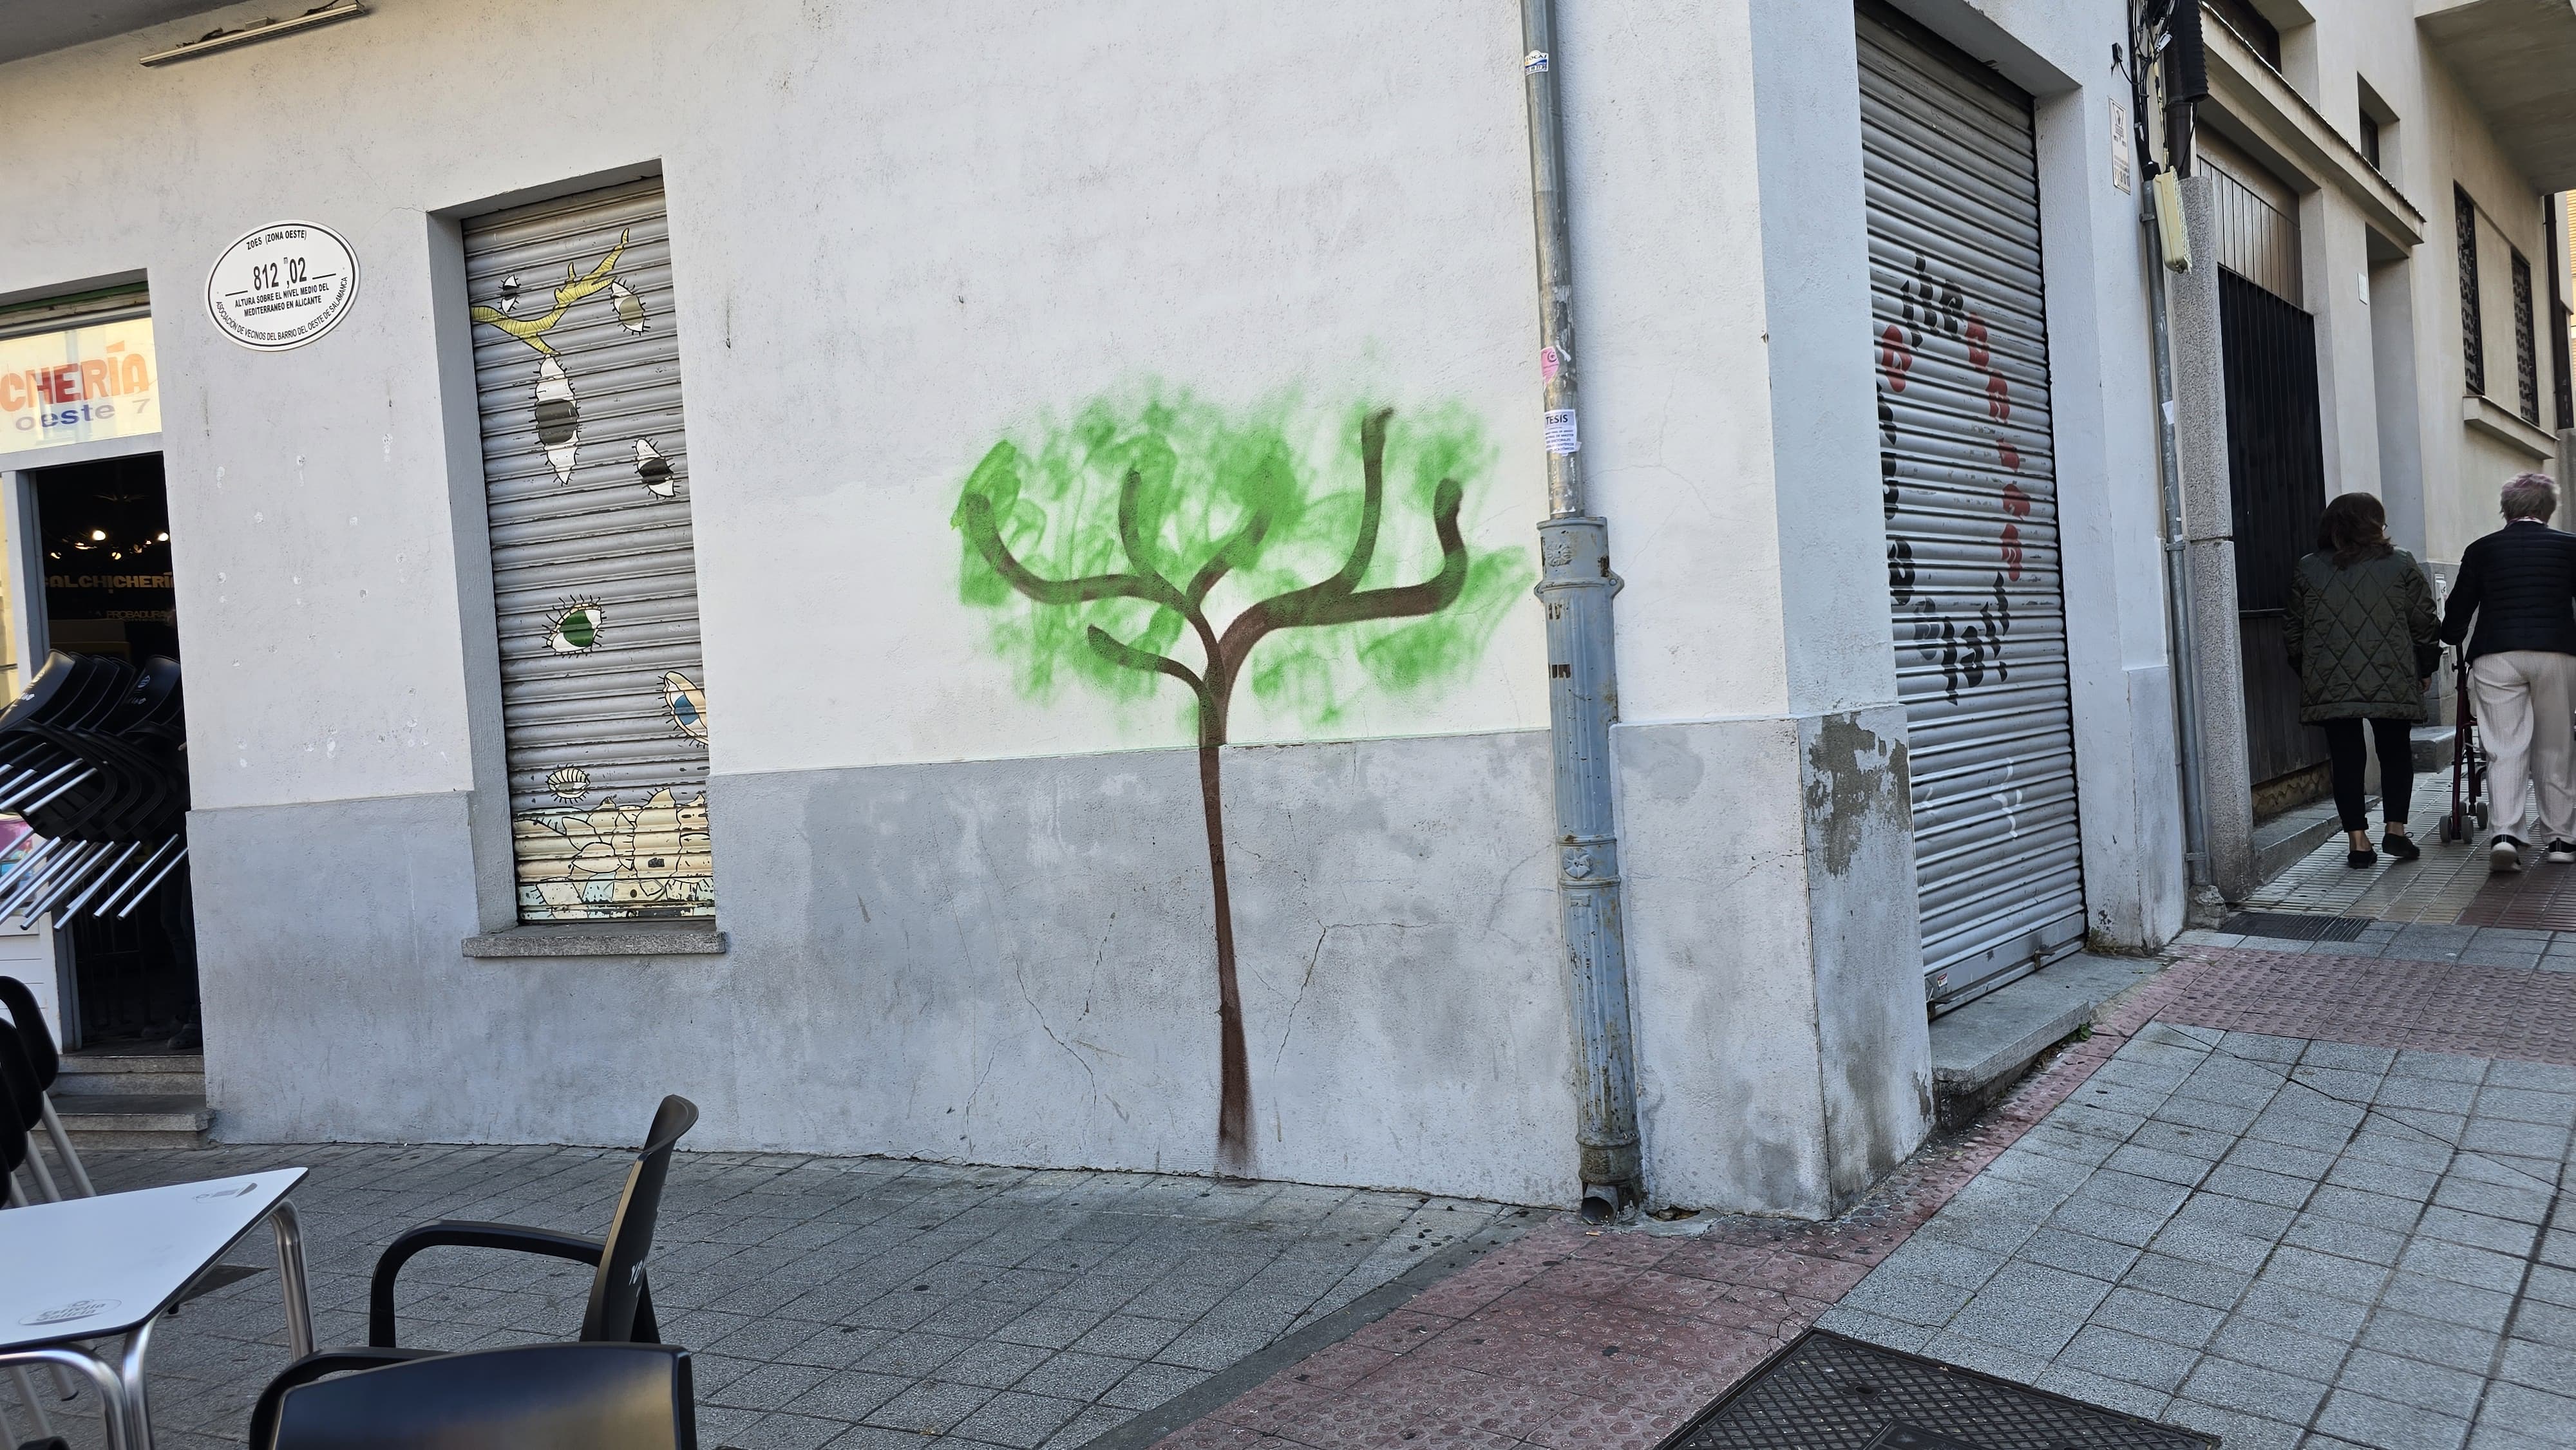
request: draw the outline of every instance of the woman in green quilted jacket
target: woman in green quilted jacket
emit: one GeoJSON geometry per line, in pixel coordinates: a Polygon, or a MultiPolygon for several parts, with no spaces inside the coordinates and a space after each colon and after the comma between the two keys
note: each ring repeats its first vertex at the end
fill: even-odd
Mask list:
{"type": "Polygon", "coordinates": [[[2316,551],[2299,559],[2291,583],[2284,627],[2288,652],[2301,680],[2301,721],[2324,728],[2330,753],[2333,793],[2350,842],[2348,865],[2358,870],[2375,864],[2364,804],[2364,722],[2368,721],[2379,759],[2385,833],[2380,847],[2395,861],[2416,860],[2421,851],[2406,835],[2412,771],[2410,726],[2425,719],[2423,700],[2429,677],[2440,661],[2439,624],[2427,578],[2414,558],[2388,541],[2383,506],[2373,495],[2349,492],[2330,501],[2320,521],[2316,551]]]}

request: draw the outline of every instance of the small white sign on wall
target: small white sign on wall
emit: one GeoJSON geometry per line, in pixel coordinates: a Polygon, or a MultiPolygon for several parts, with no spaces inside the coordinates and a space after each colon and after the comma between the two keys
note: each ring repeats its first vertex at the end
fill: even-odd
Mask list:
{"type": "Polygon", "coordinates": [[[2124,194],[2132,191],[2132,139],[2127,108],[2115,97],[2109,103],[2112,177],[2116,189],[2124,194]]]}
{"type": "Polygon", "coordinates": [[[281,351],[305,345],[328,333],[346,314],[357,294],[358,264],[350,245],[331,229],[307,222],[283,221],[256,228],[229,245],[210,271],[206,291],[206,309],[220,331],[237,343],[256,350],[281,351]]]}

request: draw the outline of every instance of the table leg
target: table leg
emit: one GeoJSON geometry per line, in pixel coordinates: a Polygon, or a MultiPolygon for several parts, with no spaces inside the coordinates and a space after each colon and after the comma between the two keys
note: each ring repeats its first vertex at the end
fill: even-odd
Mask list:
{"type": "Polygon", "coordinates": [[[128,1450],[152,1450],[145,1371],[145,1360],[158,1317],[135,1328],[127,1336],[118,1374],[122,1382],[128,1450]]]}
{"type": "Polygon", "coordinates": [[[41,1120],[68,1172],[74,1186],[82,1197],[97,1197],[97,1192],[90,1180],[81,1161],[71,1145],[64,1127],[48,1095],[41,1100],[41,1120]]]}
{"type": "Polygon", "coordinates": [[[148,1450],[148,1445],[136,1438],[137,1427],[129,1418],[122,1385],[116,1371],[92,1354],[67,1346],[50,1346],[0,1354],[0,1364],[14,1369],[40,1362],[87,1376],[98,1390],[109,1450],[148,1450]]]}
{"type": "Polygon", "coordinates": [[[298,1218],[292,1203],[281,1196],[268,1214],[276,1240],[278,1271],[286,1318],[290,1361],[299,1360],[315,1351],[305,1262],[298,1218]]]}

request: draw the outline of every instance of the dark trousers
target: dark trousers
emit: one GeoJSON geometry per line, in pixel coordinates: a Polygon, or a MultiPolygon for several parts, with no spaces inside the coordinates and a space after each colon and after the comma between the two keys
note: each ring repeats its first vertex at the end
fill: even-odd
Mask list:
{"type": "MultiPolygon", "coordinates": [[[[2364,784],[2365,766],[2363,719],[2346,718],[2322,721],[2330,753],[2332,788],[2344,830],[2367,831],[2364,784]]],[[[2383,817],[2392,826],[2406,823],[2411,796],[2412,758],[2409,720],[2376,718],[2367,721],[2374,739],[2380,766],[2383,817]]]]}

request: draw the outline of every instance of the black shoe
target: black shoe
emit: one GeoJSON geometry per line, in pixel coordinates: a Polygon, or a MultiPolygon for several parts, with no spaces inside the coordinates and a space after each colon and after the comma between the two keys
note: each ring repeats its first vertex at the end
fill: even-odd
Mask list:
{"type": "Polygon", "coordinates": [[[2366,848],[2348,851],[2347,866],[2352,869],[2364,869],[2375,865],[2378,860],[2376,853],[2366,848]]]}
{"type": "Polygon", "coordinates": [[[2420,848],[2407,836],[2390,834],[2383,837],[2380,849],[2394,861],[2413,861],[2421,856],[2420,848]]]}
{"type": "Polygon", "coordinates": [[[2563,840],[2552,840],[2545,849],[2546,860],[2556,864],[2567,864],[2576,863],[2576,844],[2563,840]]]}

